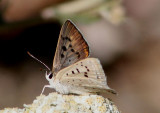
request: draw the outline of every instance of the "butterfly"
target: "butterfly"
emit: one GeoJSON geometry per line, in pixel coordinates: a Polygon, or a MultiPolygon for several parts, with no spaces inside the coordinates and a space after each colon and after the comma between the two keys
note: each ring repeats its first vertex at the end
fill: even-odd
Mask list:
{"type": "MultiPolygon", "coordinates": [[[[115,90],[111,89],[107,84],[106,77],[100,62],[97,58],[89,58],[90,52],[89,46],[80,31],[71,20],[67,20],[63,25],[61,29],[57,46],[54,59],[53,62],[53,66],[52,70],[48,73],[46,72],[45,76],[48,81],[49,81],[49,85],[44,86],[41,94],[43,94],[45,88],[52,88],[56,90],[58,92],[62,94],[77,94],[81,95],[86,94],[91,94],[105,92],[109,92],[115,94],[116,94],[115,90]]],[[[49,69],[47,66],[46,67],[49,69]]]]}

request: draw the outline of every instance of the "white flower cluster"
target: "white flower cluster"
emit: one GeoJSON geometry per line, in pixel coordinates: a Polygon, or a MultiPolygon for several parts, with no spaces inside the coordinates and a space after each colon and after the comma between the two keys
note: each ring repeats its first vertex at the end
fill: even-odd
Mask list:
{"type": "Polygon", "coordinates": [[[24,107],[23,109],[15,108],[5,108],[5,109],[0,111],[0,113],[120,113],[115,105],[110,101],[108,99],[98,95],[85,95],[81,96],[73,95],[64,95],[56,93],[51,93],[47,96],[43,95],[39,96],[36,100],[35,99],[31,105],[24,105],[24,107]]]}

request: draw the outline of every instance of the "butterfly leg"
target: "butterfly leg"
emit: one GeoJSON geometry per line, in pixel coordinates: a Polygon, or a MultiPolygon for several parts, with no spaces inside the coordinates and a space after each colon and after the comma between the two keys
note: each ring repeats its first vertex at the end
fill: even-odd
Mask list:
{"type": "Polygon", "coordinates": [[[53,87],[49,85],[45,85],[43,88],[43,89],[41,93],[41,95],[42,95],[46,87],[50,88],[54,88],[53,87]]]}

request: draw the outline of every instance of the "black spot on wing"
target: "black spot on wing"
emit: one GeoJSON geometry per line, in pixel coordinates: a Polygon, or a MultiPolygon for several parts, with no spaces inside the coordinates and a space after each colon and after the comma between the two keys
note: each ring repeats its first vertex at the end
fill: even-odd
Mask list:
{"type": "Polygon", "coordinates": [[[71,49],[71,52],[75,52],[75,50],[73,49],[71,49]]]}
{"type": "Polygon", "coordinates": [[[77,54],[77,57],[80,58],[80,53],[78,52],[74,53],[77,54]]]}
{"type": "Polygon", "coordinates": [[[71,39],[70,38],[66,36],[67,37],[63,37],[61,34],[62,40],[67,40],[71,42],[71,39]]]}
{"type": "Polygon", "coordinates": [[[88,78],[87,72],[84,72],[84,76],[88,78]]]}
{"type": "Polygon", "coordinates": [[[90,71],[86,65],[85,67],[89,73],[89,71],[90,71]]]}
{"type": "Polygon", "coordinates": [[[70,45],[69,43],[69,47],[72,47],[71,43],[70,45]]]}
{"type": "Polygon", "coordinates": [[[83,63],[81,61],[81,66],[83,66],[83,63]]]}
{"type": "Polygon", "coordinates": [[[74,70],[73,72],[72,70],[72,74],[75,74],[74,70]]]}
{"type": "Polygon", "coordinates": [[[71,39],[67,37],[67,40],[71,42],[71,39]]]}
{"type": "Polygon", "coordinates": [[[61,58],[64,58],[64,54],[61,54],[61,58]]]}
{"type": "Polygon", "coordinates": [[[80,70],[76,68],[77,72],[80,73],[79,71],[80,70]]]}
{"type": "Polygon", "coordinates": [[[62,50],[65,51],[68,49],[64,46],[62,46],[62,50]]]}

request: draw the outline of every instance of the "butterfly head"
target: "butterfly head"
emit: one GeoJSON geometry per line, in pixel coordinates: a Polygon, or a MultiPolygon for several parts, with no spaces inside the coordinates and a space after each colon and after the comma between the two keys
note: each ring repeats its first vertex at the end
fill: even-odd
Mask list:
{"type": "Polygon", "coordinates": [[[47,74],[47,70],[45,76],[48,81],[50,81],[53,77],[54,74],[50,71],[50,68],[44,63],[34,56],[29,52],[27,52],[29,56],[30,56],[45,66],[50,72],[48,73],[47,74]]]}
{"type": "Polygon", "coordinates": [[[45,76],[48,81],[53,80],[51,79],[55,76],[54,75],[51,71],[48,73],[47,74],[47,70],[45,76]]]}

